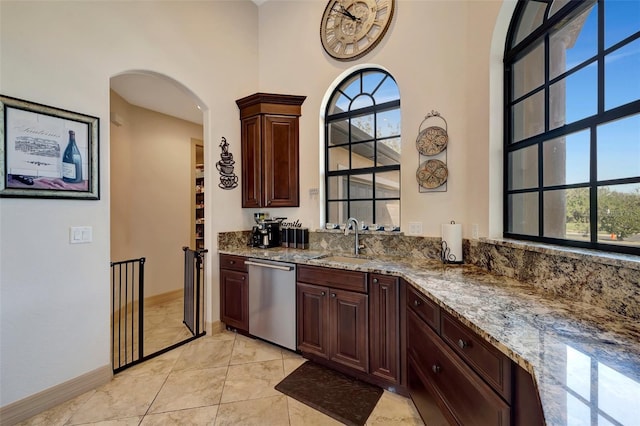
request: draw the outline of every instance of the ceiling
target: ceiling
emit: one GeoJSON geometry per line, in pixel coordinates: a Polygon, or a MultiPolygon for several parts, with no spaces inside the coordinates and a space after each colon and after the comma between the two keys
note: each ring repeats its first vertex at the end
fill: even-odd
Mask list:
{"type": "Polygon", "coordinates": [[[110,78],[111,89],[123,98],[130,104],[179,118],[202,125],[203,121],[202,111],[198,107],[196,97],[185,88],[166,77],[149,73],[127,73],[110,78]]]}
{"type": "MultiPolygon", "coordinates": [[[[196,96],[183,86],[165,76],[143,72],[133,72],[112,77],[110,83],[112,89],[130,104],[179,118],[202,125],[204,116],[198,106],[198,100],[196,96]]],[[[269,0],[251,0],[258,6],[269,0]]]]}

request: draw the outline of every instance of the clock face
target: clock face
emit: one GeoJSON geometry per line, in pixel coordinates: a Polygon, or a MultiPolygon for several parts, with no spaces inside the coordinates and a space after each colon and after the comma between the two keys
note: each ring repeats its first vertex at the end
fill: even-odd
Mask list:
{"type": "Polygon", "coordinates": [[[346,61],[360,58],[376,46],[384,36],[390,24],[394,12],[395,0],[330,0],[325,8],[320,27],[320,35],[323,47],[328,54],[336,59],[346,61]]]}

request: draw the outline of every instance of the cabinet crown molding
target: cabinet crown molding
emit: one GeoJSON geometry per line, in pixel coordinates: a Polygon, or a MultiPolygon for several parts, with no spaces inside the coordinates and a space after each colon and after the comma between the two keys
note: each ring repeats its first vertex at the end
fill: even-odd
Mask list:
{"type": "Polygon", "coordinates": [[[260,114],[275,114],[282,115],[301,116],[301,107],[307,96],[276,94],[259,92],[239,99],[235,101],[240,111],[240,119],[260,114]]]}

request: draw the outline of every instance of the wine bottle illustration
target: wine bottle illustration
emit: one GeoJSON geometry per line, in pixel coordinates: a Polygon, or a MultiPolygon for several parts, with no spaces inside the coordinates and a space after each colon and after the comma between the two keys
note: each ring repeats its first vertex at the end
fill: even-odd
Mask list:
{"type": "Polygon", "coordinates": [[[64,182],[71,183],[75,183],[82,182],[82,161],[79,149],[76,144],[74,131],[69,131],[69,141],[62,158],[62,177],[64,182]]]}

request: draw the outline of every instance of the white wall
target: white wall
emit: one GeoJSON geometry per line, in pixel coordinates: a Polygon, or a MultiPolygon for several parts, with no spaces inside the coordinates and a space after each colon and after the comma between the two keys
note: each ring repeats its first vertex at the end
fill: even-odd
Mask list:
{"type": "MultiPolygon", "coordinates": [[[[489,229],[489,69],[491,39],[502,1],[398,0],[395,17],[383,42],[361,60],[354,62],[339,62],[330,58],[321,47],[318,30],[321,17],[327,2],[323,0],[293,1],[269,1],[260,6],[260,91],[308,95],[303,105],[300,129],[302,173],[301,178],[301,206],[282,215],[301,219],[304,225],[320,226],[320,200],[309,195],[309,189],[321,187],[319,150],[324,142],[318,136],[322,130],[319,118],[323,112],[322,100],[328,90],[335,87],[336,79],[347,70],[365,63],[383,67],[393,75],[400,88],[403,138],[402,151],[401,222],[406,232],[409,222],[423,222],[423,236],[440,236],[440,224],[455,220],[463,225],[465,237],[471,236],[471,223],[479,224],[480,235],[488,235],[489,229]],[[449,143],[447,152],[449,173],[447,192],[419,193],[415,175],[418,159],[415,141],[420,123],[431,110],[438,110],[448,121],[449,143]]],[[[444,125],[441,121],[428,121],[427,125],[444,125]]]]}
{"type": "Polygon", "coordinates": [[[118,261],[145,257],[145,298],[181,289],[183,285],[184,256],[182,247],[191,245],[191,218],[193,211],[191,196],[193,191],[191,155],[193,139],[202,140],[202,126],[197,124],[129,104],[115,93],[111,92],[111,113],[117,112],[124,123],[119,127],[111,124],[110,150],[111,160],[111,261],[118,261]]]}
{"type": "MultiPolygon", "coordinates": [[[[227,137],[233,153],[239,156],[239,120],[234,100],[256,91],[258,86],[257,9],[253,2],[240,0],[231,2],[150,2],[0,1],[0,90],[2,94],[100,117],[100,165],[101,201],[0,199],[0,407],[110,364],[109,215],[109,78],[132,68],[160,72],[184,84],[205,103],[205,148],[210,164],[214,164],[221,135],[227,137]],[[93,227],[93,244],[68,244],[69,226],[88,225],[93,227]]],[[[239,215],[225,212],[219,222],[207,217],[213,237],[217,231],[238,229],[245,225],[239,215]]],[[[240,205],[240,191],[207,191],[207,205],[240,205]]],[[[214,281],[214,288],[207,289],[208,296],[215,300],[207,319],[218,318],[217,285],[214,281]]],[[[210,253],[208,274],[217,269],[216,257],[210,253]]],[[[206,178],[212,180],[214,176],[209,167],[206,178]]],[[[215,253],[215,241],[212,236],[210,248],[215,253]]]]}
{"type": "MultiPolygon", "coordinates": [[[[496,208],[495,171],[491,162],[499,157],[501,112],[493,86],[500,86],[499,71],[504,36],[493,32],[503,1],[398,0],[396,16],[384,41],[361,61],[342,63],[329,58],[321,47],[318,30],[326,0],[286,1],[270,0],[258,8],[248,0],[220,1],[27,2],[0,1],[0,93],[100,117],[101,201],[79,201],[0,199],[0,407],[109,363],[109,166],[109,77],[133,69],[157,71],[184,84],[206,104],[204,135],[206,164],[213,165],[220,158],[219,139],[225,136],[237,161],[240,156],[240,126],[235,100],[258,91],[305,95],[300,124],[301,158],[301,207],[270,212],[275,215],[301,220],[305,226],[319,227],[320,200],[308,191],[321,185],[319,164],[322,100],[340,74],[363,62],[382,66],[396,78],[401,92],[403,146],[402,165],[402,224],[422,222],[425,236],[439,236],[440,224],[453,219],[464,224],[464,234],[469,237],[471,223],[479,223],[480,235],[487,235],[496,208]],[[419,193],[415,177],[418,160],[415,142],[421,120],[433,109],[438,110],[449,122],[448,164],[450,176],[446,193],[419,193]],[[75,225],[93,225],[94,243],[86,245],[68,245],[68,227],[75,225]]],[[[208,322],[219,319],[216,233],[250,228],[253,210],[241,208],[240,190],[225,191],[209,184],[205,201],[207,208],[208,322]]],[[[206,167],[207,182],[217,181],[214,167],[206,167]]]]}

